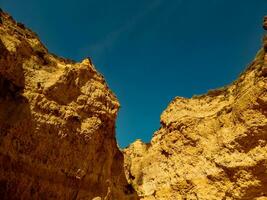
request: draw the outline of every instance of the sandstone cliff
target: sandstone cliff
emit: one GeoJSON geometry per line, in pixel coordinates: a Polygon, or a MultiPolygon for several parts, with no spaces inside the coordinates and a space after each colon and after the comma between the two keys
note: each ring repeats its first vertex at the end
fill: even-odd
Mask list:
{"type": "MultiPolygon", "coordinates": [[[[139,140],[129,146],[124,152],[126,173],[129,181],[145,200],[177,200],[181,199],[194,200],[230,200],[234,199],[251,200],[255,199],[262,200],[267,199],[267,89],[267,37],[265,37],[263,46],[245,72],[241,74],[238,80],[224,88],[211,91],[204,95],[189,99],[178,97],[173,100],[161,116],[161,128],[155,132],[150,144],[144,144],[139,140]]],[[[263,26],[267,31],[267,17],[263,26]]]]}
{"type": "Polygon", "coordinates": [[[0,10],[0,199],[77,199],[118,200],[137,199],[135,192],[126,180],[123,168],[123,155],[118,149],[114,135],[115,125],[114,125],[119,106],[118,101],[105,82],[104,78],[96,70],[89,59],[86,59],[79,64],[67,59],[60,58],[48,52],[35,33],[26,28],[23,24],[15,22],[12,17],[0,10]]]}

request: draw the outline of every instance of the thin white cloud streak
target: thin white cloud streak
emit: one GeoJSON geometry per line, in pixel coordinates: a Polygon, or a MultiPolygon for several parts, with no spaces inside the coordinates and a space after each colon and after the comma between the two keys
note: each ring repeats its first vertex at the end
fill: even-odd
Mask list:
{"type": "Polygon", "coordinates": [[[106,49],[111,48],[114,44],[119,38],[123,33],[128,32],[135,28],[139,22],[156,9],[160,7],[163,2],[163,0],[156,0],[151,4],[142,12],[134,16],[123,25],[117,29],[109,33],[106,37],[99,41],[94,44],[90,45],[89,47],[85,47],[80,50],[82,51],[81,53],[85,51],[88,52],[94,52],[98,55],[101,55],[106,49]]]}

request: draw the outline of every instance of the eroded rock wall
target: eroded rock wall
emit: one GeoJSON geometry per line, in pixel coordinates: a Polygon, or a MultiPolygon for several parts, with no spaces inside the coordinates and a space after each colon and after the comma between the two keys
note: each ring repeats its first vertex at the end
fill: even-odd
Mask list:
{"type": "MultiPolygon", "coordinates": [[[[265,36],[262,48],[245,72],[232,84],[224,88],[211,91],[204,95],[189,99],[180,97],[175,98],[161,115],[161,128],[154,135],[150,144],[144,144],[139,140],[132,144],[124,150],[125,158],[125,166],[128,180],[145,200],[183,200],[187,199],[194,200],[227,200],[238,199],[246,200],[267,199],[267,82],[267,41],[265,36]]],[[[266,17],[263,28],[267,29],[266,17]]]]}
{"type": "Polygon", "coordinates": [[[70,60],[61,58],[49,53],[35,34],[20,23],[16,23],[7,13],[0,11],[0,199],[93,199],[112,200],[137,199],[135,192],[126,181],[123,168],[123,154],[119,151],[115,138],[115,121],[119,106],[118,100],[108,87],[102,75],[97,72],[90,59],[86,59],[80,63],[76,63],[70,60]]]}

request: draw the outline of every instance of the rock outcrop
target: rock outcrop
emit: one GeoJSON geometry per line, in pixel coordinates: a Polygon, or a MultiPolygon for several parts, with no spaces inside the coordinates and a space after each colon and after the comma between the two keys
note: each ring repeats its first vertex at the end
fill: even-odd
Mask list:
{"type": "MultiPolygon", "coordinates": [[[[128,180],[145,200],[213,200],[230,200],[234,199],[251,200],[267,200],[267,194],[267,80],[267,41],[265,37],[263,46],[245,72],[240,75],[239,79],[230,85],[221,89],[210,91],[205,95],[194,97],[190,99],[178,97],[173,100],[161,116],[161,128],[155,132],[150,144],[144,144],[139,140],[132,144],[124,150],[125,158],[125,167],[128,180]]],[[[263,28],[267,29],[266,17],[263,28]]]]}
{"type": "Polygon", "coordinates": [[[263,27],[266,31],[267,29],[267,16],[264,17],[263,27]]]}
{"type": "Polygon", "coordinates": [[[115,121],[119,106],[119,102],[110,90],[101,74],[97,72],[89,59],[79,63],[50,54],[35,34],[20,23],[16,23],[7,13],[0,11],[0,199],[82,199],[123,200],[138,199],[132,187],[126,182],[123,166],[123,154],[119,151],[115,138],[115,121]]]}

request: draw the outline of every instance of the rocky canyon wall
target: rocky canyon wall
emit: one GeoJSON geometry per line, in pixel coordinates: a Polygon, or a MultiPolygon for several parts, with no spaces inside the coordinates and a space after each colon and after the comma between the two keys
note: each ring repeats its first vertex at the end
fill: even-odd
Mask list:
{"type": "MultiPolygon", "coordinates": [[[[23,25],[13,20],[11,16],[0,10],[0,199],[49,199],[120,200],[135,200],[141,198],[145,200],[263,200],[267,200],[267,41],[267,35],[263,40],[263,45],[252,62],[236,81],[227,87],[210,91],[206,94],[189,99],[180,97],[175,98],[161,115],[161,128],[154,133],[151,143],[146,144],[139,140],[135,142],[123,151],[125,158],[118,148],[115,138],[115,122],[119,106],[117,98],[108,87],[102,75],[98,73],[88,57],[79,63],[51,54],[40,41],[37,35],[23,25]]],[[[263,26],[267,31],[267,17],[263,26]]]]}
{"type": "Polygon", "coordinates": [[[119,106],[118,100],[108,87],[102,75],[98,73],[89,59],[85,59],[80,63],[76,63],[70,60],[58,57],[50,53],[40,41],[35,33],[26,28],[23,24],[15,22],[9,15],[1,10],[0,15],[0,199],[49,199],[124,200],[138,199],[136,194],[126,180],[123,168],[123,154],[119,151],[115,138],[115,121],[119,106]]]}
{"type": "MultiPolygon", "coordinates": [[[[220,89],[210,91],[206,94],[189,99],[180,97],[175,98],[161,115],[161,128],[154,133],[151,143],[146,144],[139,140],[135,142],[124,150],[125,158],[125,167],[128,179],[144,200],[231,200],[235,199],[244,200],[267,200],[267,194],[267,80],[267,37],[265,35],[262,46],[255,58],[246,70],[235,82],[228,86],[220,89]]],[[[267,18],[265,18],[263,27],[267,31],[267,18]]]]}

